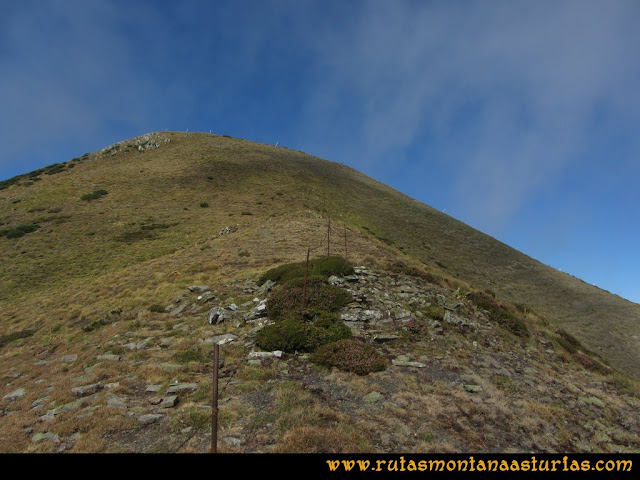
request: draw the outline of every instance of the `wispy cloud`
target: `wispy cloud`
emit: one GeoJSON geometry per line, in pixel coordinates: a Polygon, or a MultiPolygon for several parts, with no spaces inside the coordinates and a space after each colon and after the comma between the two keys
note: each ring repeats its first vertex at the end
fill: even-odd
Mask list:
{"type": "MultiPolygon", "coordinates": [[[[326,29],[317,40],[318,67],[324,73],[317,97],[312,102],[311,114],[323,119],[347,117],[355,140],[347,146],[349,155],[359,151],[359,158],[374,162],[394,153],[401,158],[402,152],[427,138],[437,147],[441,159],[450,162],[444,174],[453,180],[454,207],[463,218],[484,218],[483,226],[495,228],[506,222],[526,199],[552,177],[569,168],[579,168],[582,157],[598,142],[601,129],[614,122],[617,128],[629,129],[625,122],[640,120],[638,86],[640,63],[633,45],[640,44],[640,33],[635,22],[640,14],[640,4],[632,1],[601,2],[594,1],[490,2],[365,2],[346,29],[326,29]]],[[[344,121],[335,124],[344,127],[344,121]]]]}

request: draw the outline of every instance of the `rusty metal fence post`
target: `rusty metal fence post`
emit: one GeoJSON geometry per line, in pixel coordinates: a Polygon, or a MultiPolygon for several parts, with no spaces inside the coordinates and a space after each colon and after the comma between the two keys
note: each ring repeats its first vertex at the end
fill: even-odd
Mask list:
{"type": "Polygon", "coordinates": [[[213,361],[213,384],[212,407],[212,430],[211,453],[217,453],[217,435],[218,413],[218,381],[219,359],[219,345],[217,342],[214,346],[213,361]]]}

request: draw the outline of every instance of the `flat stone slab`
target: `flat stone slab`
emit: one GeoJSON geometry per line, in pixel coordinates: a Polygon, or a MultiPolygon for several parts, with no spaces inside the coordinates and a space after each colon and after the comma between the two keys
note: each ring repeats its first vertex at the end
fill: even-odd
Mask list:
{"type": "Polygon", "coordinates": [[[32,442],[34,443],[38,443],[45,440],[49,440],[55,443],[60,445],[61,441],[58,435],[50,432],[45,432],[47,433],[39,433],[35,434],[32,438],[32,442]]]}
{"type": "Polygon", "coordinates": [[[195,383],[177,383],[179,384],[170,385],[168,389],[167,390],[167,394],[173,394],[177,393],[181,391],[189,390],[193,391],[197,389],[199,384],[195,383]]]}
{"type": "Polygon", "coordinates": [[[108,394],[106,398],[108,407],[123,409],[127,409],[127,405],[124,400],[124,399],[116,395],[112,394],[108,394]]]}
{"type": "Polygon", "coordinates": [[[120,359],[120,355],[108,354],[97,355],[97,360],[104,361],[104,360],[109,361],[119,361],[120,359]]]}
{"type": "Polygon", "coordinates": [[[72,363],[76,361],[77,361],[78,355],[74,354],[70,355],[66,355],[62,357],[61,361],[67,363],[72,363]]]}
{"type": "Polygon", "coordinates": [[[205,339],[203,343],[210,344],[216,344],[221,345],[232,342],[238,338],[238,336],[230,333],[219,335],[205,339]]]}
{"type": "Polygon", "coordinates": [[[210,291],[210,287],[208,286],[202,286],[194,285],[188,287],[188,290],[193,293],[203,293],[207,291],[210,291]]]}
{"type": "Polygon", "coordinates": [[[77,400],[68,403],[47,411],[47,416],[54,416],[70,411],[75,410],[79,408],[83,405],[83,399],[81,398],[77,400]]]}
{"type": "Polygon", "coordinates": [[[162,408],[171,408],[175,407],[178,403],[179,399],[178,400],[178,396],[174,395],[173,396],[163,397],[159,405],[162,408]]]}
{"type": "Polygon", "coordinates": [[[162,385],[160,384],[152,384],[147,386],[146,391],[148,393],[157,393],[162,387],[162,385]]]}
{"type": "Polygon", "coordinates": [[[405,367],[424,368],[428,366],[424,363],[412,361],[407,361],[395,359],[391,361],[394,366],[405,367]]]}
{"type": "Polygon", "coordinates": [[[20,388],[8,394],[3,397],[3,400],[14,400],[21,397],[25,395],[26,391],[24,388],[20,388]]]}
{"type": "Polygon", "coordinates": [[[147,415],[142,415],[138,417],[139,424],[140,423],[144,425],[147,425],[155,423],[160,420],[165,416],[161,414],[145,414],[147,415]]]}
{"type": "Polygon", "coordinates": [[[249,358],[265,358],[272,357],[281,358],[283,353],[282,351],[276,350],[278,351],[268,352],[250,352],[249,354],[249,358]]]}
{"type": "Polygon", "coordinates": [[[96,393],[102,389],[102,385],[98,383],[97,383],[87,385],[75,387],[74,386],[71,390],[74,395],[78,397],[84,397],[92,395],[96,393]]]}
{"type": "Polygon", "coordinates": [[[382,394],[376,391],[373,391],[363,397],[362,400],[367,403],[376,403],[384,399],[384,398],[382,394]]]}
{"type": "Polygon", "coordinates": [[[479,385],[464,384],[464,388],[467,392],[474,393],[478,393],[483,391],[482,387],[479,385]]]}

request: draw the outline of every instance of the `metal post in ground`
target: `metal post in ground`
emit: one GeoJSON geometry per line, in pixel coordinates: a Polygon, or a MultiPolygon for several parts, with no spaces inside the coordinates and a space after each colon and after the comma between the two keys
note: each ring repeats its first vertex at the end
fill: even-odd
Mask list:
{"type": "Polygon", "coordinates": [[[306,259],[306,264],[305,277],[303,289],[302,305],[302,309],[301,314],[304,315],[306,307],[306,293],[308,276],[309,264],[310,247],[308,247],[306,259]]]}
{"type": "Polygon", "coordinates": [[[348,261],[348,257],[347,242],[347,228],[345,224],[344,238],[345,240],[345,261],[348,261]]]}
{"type": "Polygon", "coordinates": [[[219,344],[214,344],[213,363],[213,385],[212,408],[212,430],[211,453],[217,453],[217,434],[218,412],[218,381],[219,359],[219,344]]]}

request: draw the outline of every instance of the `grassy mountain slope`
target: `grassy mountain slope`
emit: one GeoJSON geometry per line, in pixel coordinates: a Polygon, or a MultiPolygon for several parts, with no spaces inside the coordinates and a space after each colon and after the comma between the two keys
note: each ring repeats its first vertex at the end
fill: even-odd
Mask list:
{"type": "MultiPolygon", "coordinates": [[[[145,384],[197,380],[199,388],[162,426],[177,435],[190,425],[198,433],[203,426],[197,404],[208,398],[206,365],[211,346],[202,340],[228,329],[205,324],[209,307],[184,290],[190,285],[210,285],[220,306],[234,302],[244,314],[258,293],[256,279],[272,266],[303,260],[309,246],[315,257],[326,253],[327,211],[332,220],[331,253],[345,255],[355,264],[365,264],[378,273],[360,276],[357,284],[369,308],[410,313],[415,321],[425,323],[442,297],[475,327],[473,335],[461,327],[419,326],[395,322],[366,327],[363,336],[402,333],[404,343],[383,348],[389,359],[405,357],[429,363],[429,378],[385,371],[357,381],[343,373],[322,374],[296,355],[281,363],[247,364],[242,344],[228,346],[231,401],[230,421],[244,435],[274,423],[282,438],[267,435],[255,445],[243,444],[239,451],[288,451],[299,437],[322,439],[327,417],[340,424],[346,450],[505,450],[511,449],[603,451],[637,447],[637,425],[628,426],[626,409],[638,407],[636,384],[622,374],[590,368],[601,361],[636,378],[640,378],[640,341],[636,335],[640,307],[546,266],[493,239],[350,168],[290,150],[216,135],[168,132],[133,139],[92,154],[0,184],[0,358],[7,372],[0,422],[4,424],[0,450],[45,450],[59,446],[28,437],[49,427],[77,451],[145,450],[168,447],[135,444],[145,435],[131,415],[146,412],[145,384]],[[489,288],[500,300],[518,304],[532,334],[525,340],[492,325],[488,314],[465,294],[489,288]],[[448,398],[453,388],[456,408],[425,412],[437,433],[448,437],[445,443],[429,444],[435,432],[423,432],[417,444],[404,429],[402,405],[448,398]],[[377,436],[367,404],[342,405],[343,396],[365,394],[375,387],[395,400],[384,406],[393,434],[379,445],[367,444],[359,428],[377,436]],[[472,435],[474,418],[504,416],[506,424],[542,439],[536,444],[513,439],[496,425],[486,444],[472,435]],[[587,428],[576,432],[554,422],[570,397],[587,428]],[[470,383],[480,383],[489,394],[482,405],[454,389],[470,383]],[[114,394],[101,391],[76,399],[70,388],[84,384],[110,385],[114,394]],[[575,353],[554,331],[561,327],[583,344],[575,353]],[[611,410],[604,419],[624,423],[597,425],[602,399],[611,410]],[[305,421],[289,418],[298,408],[318,415],[305,421]],[[324,404],[306,390],[309,381],[322,391],[324,404]],[[69,404],[71,411],[43,416],[38,401],[47,412],[69,404]],[[472,423],[452,425],[447,419],[460,413],[472,423]],[[547,391],[561,379],[570,390],[547,391]],[[393,296],[388,305],[376,304],[375,296],[393,296]],[[183,311],[179,300],[177,294],[194,302],[183,311]],[[517,411],[523,413],[529,423],[516,423],[517,411]],[[602,439],[602,432],[619,432],[615,438],[602,439]],[[411,304],[411,294],[430,303],[411,304]],[[125,408],[112,397],[128,398],[125,408]],[[545,435],[564,437],[547,443],[545,435]],[[275,391],[268,380],[280,380],[275,391]],[[273,417],[263,418],[263,406],[273,417]],[[345,419],[354,413],[356,425],[345,419]],[[119,357],[111,363],[105,353],[119,357]]],[[[251,345],[255,334],[247,325],[233,331],[251,345]]]]}

